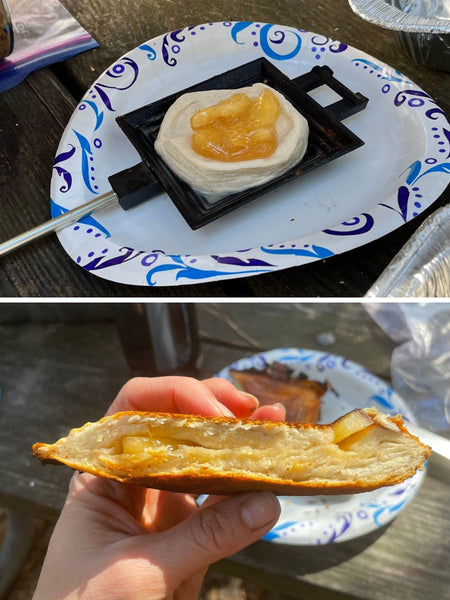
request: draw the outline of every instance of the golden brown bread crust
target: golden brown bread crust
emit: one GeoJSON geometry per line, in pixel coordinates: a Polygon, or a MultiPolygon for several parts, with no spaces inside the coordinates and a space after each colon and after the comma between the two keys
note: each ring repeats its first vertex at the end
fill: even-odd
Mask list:
{"type": "Polygon", "coordinates": [[[278,402],[283,404],[286,409],[286,420],[295,422],[308,423],[317,423],[320,417],[321,399],[327,390],[327,385],[318,381],[310,380],[305,376],[294,377],[290,368],[283,364],[274,362],[263,371],[259,371],[255,369],[239,370],[230,369],[230,374],[238,385],[243,390],[257,397],[261,406],[273,404],[278,402]]]}
{"type": "MultiPolygon", "coordinates": [[[[385,485],[393,485],[413,476],[417,468],[421,469],[424,462],[430,454],[430,449],[409,433],[404,425],[401,416],[385,417],[388,429],[390,424],[409,440],[415,440],[420,447],[421,459],[407,466],[400,475],[387,473],[381,483],[358,477],[349,482],[324,481],[319,484],[315,481],[297,481],[252,473],[232,472],[221,473],[207,467],[183,468],[182,472],[166,472],[150,473],[143,476],[132,461],[125,459],[117,464],[115,469],[109,468],[107,464],[94,466],[80,463],[76,456],[62,457],[57,447],[65,438],[53,445],[35,443],[32,450],[34,456],[44,462],[63,463],[73,468],[121,482],[177,492],[223,494],[229,494],[268,490],[280,495],[348,494],[369,491],[385,485]]],[[[117,422],[129,417],[136,419],[166,420],[183,419],[189,424],[204,424],[208,427],[212,424],[218,424],[223,427],[234,426],[250,427],[261,426],[265,432],[277,431],[280,427],[295,430],[313,430],[325,432],[333,428],[332,424],[323,425],[234,419],[226,417],[208,417],[189,415],[169,415],[165,413],[153,413],[126,411],[102,419],[94,424],[88,423],[77,430],[72,430],[71,435],[86,432],[92,425],[97,426],[103,423],[113,426],[117,422]]]]}
{"type": "MultiPolygon", "coordinates": [[[[370,485],[361,481],[347,486],[336,486],[328,485],[318,486],[314,484],[278,481],[254,476],[250,479],[239,475],[222,477],[217,475],[194,473],[190,475],[185,473],[181,476],[167,474],[165,475],[140,478],[129,477],[125,479],[118,478],[115,480],[123,483],[139,485],[146,487],[174,492],[197,494],[230,495],[242,493],[261,491],[270,491],[276,495],[285,496],[335,495],[360,493],[377,489],[380,485],[370,485]]],[[[383,484],[387,486],[399,483],[405,479],[392,479],[383,484]]]]}

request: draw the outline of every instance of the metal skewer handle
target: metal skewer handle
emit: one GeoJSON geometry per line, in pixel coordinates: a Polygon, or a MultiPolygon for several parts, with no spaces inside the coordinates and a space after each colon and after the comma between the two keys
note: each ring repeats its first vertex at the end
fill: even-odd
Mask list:
{"type": "Polygon", "coordinates": [[[92,200],[53,219],[47,221],[0,244],[0,257],[47,235],[60,230],[88,215],[98,210],[118,202],[118,197],[115,192],[110,191],[92,200]]]}

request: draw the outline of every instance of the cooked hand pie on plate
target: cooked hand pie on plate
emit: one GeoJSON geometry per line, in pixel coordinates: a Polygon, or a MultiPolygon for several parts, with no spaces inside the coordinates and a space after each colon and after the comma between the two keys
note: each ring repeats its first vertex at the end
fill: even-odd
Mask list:
{"type": "Polygon", "coordinates": [[[63,463],[73,468],[118,481],[178,492],[226,494],[266,490],[282,495],[342,494],[368,491],[383,486],[396,484],[412,476],[424,463],[431,451],[407,431],[400,416],[389,417],[374,408],[354,410],[331,424],[318,425],[159,413],[133,412],[120,412],[70,431],[68,436],[51,445],[38,443],[33,446],[33,454],[43,461],[63,463]]]}
{"type": "Polygon", "coordinates": [[[286,412],[286,420],[299,423],[317,423],[320,417],[321,399],[328,389],[332,389],[330,384],[309,379],[303,374],[295,376],[292,370],[285,364],[276,361],[266,366],[264,370],[250,369],[242,370],[230,369],[230,373],[237,387],[257,397],[260,406],[271,404],[278,402],[284,405],[286,412]]]}

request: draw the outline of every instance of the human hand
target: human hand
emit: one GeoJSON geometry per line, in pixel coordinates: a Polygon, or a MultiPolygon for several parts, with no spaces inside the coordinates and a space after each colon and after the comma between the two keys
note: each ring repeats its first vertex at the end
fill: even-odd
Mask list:
{"type": "MultiPolygon", "coordinates": [[[[210,497],[202,507],[197,507],[192,495],[167,492],[119,483],[84,473],[73,476],[65,505],[54,530],[33,600],[160,600],[164,599],[187,600],[197,598],[207,568],[210,564],[243,548],[263,536],[277,521],[281,509],[274,494],[263,492],[226,497],[210,497]]],[[[286,416],[282,405],[257,407],[257,399],[239,391],[226,380],[215,378],[201,382],[185,377],[133,378],[122,389],[106,414],[126,410],[136,410],[280,420],[286,416]]]]}

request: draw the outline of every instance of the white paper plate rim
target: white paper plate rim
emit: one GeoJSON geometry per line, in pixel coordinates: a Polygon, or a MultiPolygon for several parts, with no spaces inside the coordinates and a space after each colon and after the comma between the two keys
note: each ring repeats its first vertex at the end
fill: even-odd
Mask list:
{"type": "MultiPolygon", "coordinates": [[[[72,259],[86,271],[109,280],[128,284],[150,286],[184,285],[261,274],[328,258],[379,238],[415,218],[435,201],[448,185],[450,170],[450,127],[442,110],[429,95],[401,73],[365,53],[333,39],[297,28],[254,22],[209,23],[174,31],[150,40],[123,56],[107,69],[89,89],[75,111],[63,135],[54,161],[51,188],[51,213],[53,218],[108,190],[108,182],[102,170],[107,169],[110,153],[118,148],[105,148],[105,134],[116,136],[115,116],[128,110],[142,83],[150,77],[184,83],[188,63],[194,71],[198,61],[209,61],[202,49],[210,42],[225,61],[229,56],[230,68],[263,55],[281,68],[290,64],[331,64],[345,84],[346,75],[357,73],[362,83],[370,84],[369,103],[381,102],[392,125],[405,118],[417,128],[417,155],[396,173],[398,182],[392,193],[380,184],[380,196],[373,206],[332,227],[320,228],[315,233],[277,243],[248,247],[244,238],[238,247],[225,252],[193,253],[170,253],[164,248],[140,248],[116,242],[101,213],[81,219],[78,223],[59,232],[59,240],[72,259]]],[[[364,173],[349,174],[349,186],[360,186],[364,196],[364,173]]],[[[398,151],[386,145],[386,152],[398,151]]]]}

